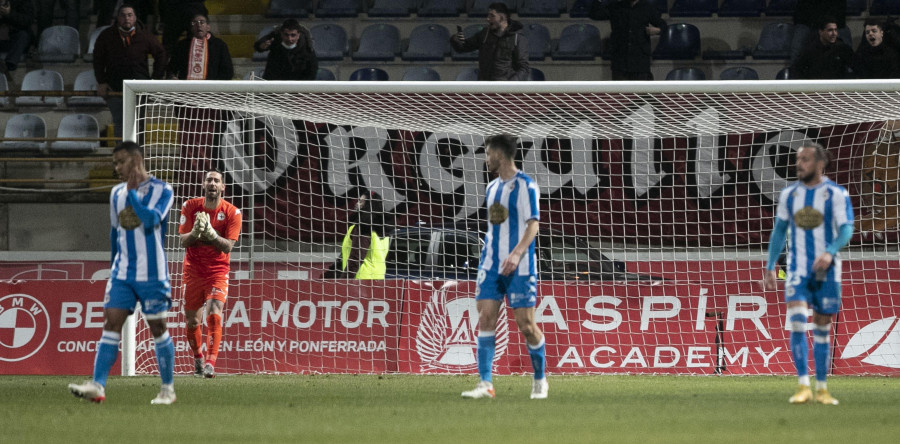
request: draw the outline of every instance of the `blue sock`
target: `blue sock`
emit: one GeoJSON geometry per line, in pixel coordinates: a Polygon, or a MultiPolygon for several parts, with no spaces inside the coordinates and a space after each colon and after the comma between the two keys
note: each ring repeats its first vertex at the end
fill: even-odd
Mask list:
{"type": "Polygon", "coordinates": [[[829,336],[830,328],[830,324],[823,326],[816,325],[813,331],[814,337],[813,354],[814,352],[816,380],[818,382],[824,382],[826,381],[829,364],[830,344],[829,336]]]}
{"type": "Polygon", "coordinates": [[[104,330],[98,345],[95,357],[93,380],[103,386],[105,386],[111,368],[116,362],[118,355],[118,348],[121,337],[120,333],[104,330]]]}
{"type": "Polygon", "coordinates": [[[804,376],[808,375],[808,359],[809,349],[807,336],[806,332],[801,332],[793,331],[790,336],[790,343],[792,355],[797,373],[798,376],[804,376]]]}
{"type": "Polygon", "coordinates": [[[545,367],[546,363],[545,354],[545,341],[543,336],[538,345],[534,346],[526,343],[529,353],[534,372],[534,379],[543,379],[545,376],[545,367]]]}
{"type": "Polygon", "coordinates": [[[477,348],[477,357],[479,374],[482,381],[492,382],[492,366],[495,353],[495,334],[492,330],[491,332],[479,332],[477,348]]]}
{"type": "Polygon", "coordinates": [[[173,384],[174,364],[174,344],[167,330],[164,334],[157,338],[154,338],[156,355],[161,378],[163,384],[173,384]]]}

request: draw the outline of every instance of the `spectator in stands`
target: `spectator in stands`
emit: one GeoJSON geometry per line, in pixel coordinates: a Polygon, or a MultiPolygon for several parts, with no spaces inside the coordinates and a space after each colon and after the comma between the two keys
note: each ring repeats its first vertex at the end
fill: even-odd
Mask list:
{"type": "Polygon", "coordinates": [[[835,19],[826,16],[818,28],[818,38],[809,44],[793,64],[791,70],[800,79],[844,79],[852,76],[850,65],[853,55],[852,49],[838,38],[838,27],[835,19]]]}
{"type": "Polygon", "coordinates": [[[269,51],[263,78],[267,80],[315,80],[318,69],[318,61],[312,44],[312,40],[309,30],[304,27],[295,19],[286,19],[281,26],[254,43],[254,49],[258,52],[269,51]],[[277,38],[280,44],[272,44],[277,38]]]}
{"type": "Polygon", "coordinates": [[[0,28],[7,28],[5,40],[0,37],[0,53],[6,52],[5,58],[0,59],[0,71],[11,83],[12,79],[11,72],[17,69],[18,65],[22,60],[32,39],[30,28],[34,20],[34,12],[32,0],[0,0],[0,28]]]}
{"type": "Polygon", "coordinates": [[[94,71],[98,86],[97,90],[99,95],[105,98],[112,114],[116,137],[122,137],[122,99],[119,95],[111,96],[110,92],[121,92],[123,80],[130,79],[164,79],[166,60],[166,54],[161,44],[137,19],[134,7],[124,3],[117,11],[115,26],[106,29],[99,34],[95,43],[93,63],[94,71]],[[149,68],[148,55],[153,57],[153,69],[152,76],[149,68]]]}
{"type": "MultiPolygon", "coordinates": [[[[793,17],[794,28],[791,45],[791,63],[795,62],[800,53],[815,39],[813,29],[819,29],[822,20],[827,17],[835,21],[838,29],[846,28],[846,12],[847,4],[846,0],[798,0],[796,6],[793,17]]],[[[849,46],[853,42],[844,42],[849,46]]]]}
{"type": "Polygon", "coordinates": [[[169,77],[173,79],[190,80],[231,80],[234,75],[233,62],[227,44],[210,33],[210,24],[207,14],[195,14],[191,20],[191,33],[189,37],[178,42],[175,47],[170,57],[168,72],[169,77]]]}
{"type": "Polygon", "coordinates": [[[884,42],[884,23],[881,19],[869,18],[864,22],[864,40],[860,44],[852,60],[852,68],[856,77],[866,79],[887,79],[900,78],[900,57],[894,48],[884,42]]]}
{"type": "Polygon", "coordinates": [[[42,32],[47,28],[53,25],[56,4],[61,4],[65,13],[65,17],[64,24],[77,30],[80,28],[80,0],[34,0],[34,4],[36,9],[37,25],[37,37],[39,38],[42,32]]]}
{"type": "Polygon", "coordinates": [[[600,0],[595,0],[591,5],[590,17],[595,20],[610,20],[611,32],[609,42],[609,51],[613,80],[625,80],[648,81],[653,80],[651,69],[651,37],[659,34],[667,25],[654,5],[642,0],[618,0],[611,3],[600,0]]]}
{"type": "Polygon", "coordinates": [[[201,14],[205,16],[210,15],[204,4],[204,0],[159,0],[159,4],[160,18],[163,24],[163,38],[162,43],[168,54],[172,54],[176,44],[184,33],[187,32],[189,37],[192,33],[190,23],[196,15],[201,14]]]}
{"type": "Polygon", "coordinates": [[[523,27],[521,22],[510,20],[507,6],[503,3],[497,2],[489,5],[487,18],[488,26],[470,38],[466,38],[461,30],[450,39],[451,46],[458,52],[467,52],[479,50],[479,65],[478,80],[528,80],[530,72],[528,46],[527,38],[521,31],[523,27]]]}

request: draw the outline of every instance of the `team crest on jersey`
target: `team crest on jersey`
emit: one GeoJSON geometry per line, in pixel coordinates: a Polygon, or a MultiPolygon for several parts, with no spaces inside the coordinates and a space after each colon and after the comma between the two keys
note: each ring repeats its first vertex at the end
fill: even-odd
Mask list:
{"type": "Polygon", "coordinates": [[[489,220],[491,224],[497,225],[501,224],[506,221],[509,215],[508,209],[499,203],[495,203],[490,206],[489,211],[489,220]]]}
{"type": "MultiPolygon", "coordinates": [[[[449,281],[438,290],[434,291],[422,314],[421,320],[416,336],[416,349],[421,361],[423,370],[440,370],[469,371],[477,368],[477,357],[476,352],[478,328],[478,316],[475,299],[471,297],[455,297],[457,282],[449,281]]],[[[504,306],[500,311],[496,332],[495,362],[505,354],[509,341],[509,323],[504,306]]]]}
{"type": "Polygon", "coordinates": [[[823,223],[824,217],[822,213],[812,207],[808,206],[798,211],[794,214],[794,220],[797,226],[806,230],[810,230],[819,226],[823,223]]]}
{"type": "Polygon", "coordinates": [[[216,218],[218,221],[222,221],[225,220],[225,213],[223,212],[218,212],[216,216],[216,218]]]}
{"type": "Polygon", "coordinates": [[[126,206],[118,215],[119,225],[123,228],[127,230],[132,230],[140,226],[141,222],[131,206],[126,206]]]}

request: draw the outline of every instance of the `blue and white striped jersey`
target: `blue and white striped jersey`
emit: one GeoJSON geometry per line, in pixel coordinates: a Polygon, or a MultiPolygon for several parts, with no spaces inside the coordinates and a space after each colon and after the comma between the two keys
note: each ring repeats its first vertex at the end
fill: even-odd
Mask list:
{"type": "MultiPolygon", "coordinates": [[[[812,266],[816,257],[826,252],[826,248],[840,233],[840,226],[853,223],[854,215],[849,195],[846,189],[823,176],[823,181],[811,189],[798,181],[782,190],[776,212],[776,218],[789,222],[789,238],[788,271],[793,276],[806,277],[813,275],[812,266]]],[[[828,274],[828,280],[837,282],[841,281],[841,261],[839,253],[834,255],[832,269],[828,274]]]]}
{"type": "Polygon", "coordinates": [[[141,208],[135,208],[130,201],[126,183],[120,183],[113,188],[110,195],[111,247],[114,254],[111,269],[111,278],[132,282],[164,281],[168,279],[167,265],[164,244],[169,213],[173,203],[173,188],[168,184],[152,176],[135,190],[134,196],[141,208]],[[153,226],[146,226],[143,220],[148,216],[154,220],[153,226]]]}
{"type": "MultiPolygon", "coordinates": [[[[482,252],[480,266],[481,270],[498,273],[502,263],[524,235],[527,221],[532,219],[539,220],[539,188],[536,182],[520,170],[511,180],[504,181],[499,178],[493,180],[487,185],[485,201],[488,211],[488,227],[482,252]]],[[[536,274],[535,253],[535,242],[532,242],[526,255],[522,257],[515,275],[524,276],[536,274]]]]}

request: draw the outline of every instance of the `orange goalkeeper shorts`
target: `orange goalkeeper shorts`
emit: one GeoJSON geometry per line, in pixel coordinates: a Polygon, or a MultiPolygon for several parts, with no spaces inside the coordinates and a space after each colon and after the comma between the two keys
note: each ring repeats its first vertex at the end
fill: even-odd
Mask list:
{"type": "Polygon", "coordinates": [[[206,301],[213,299],[226,303],[228,294],[228,280],[227,276],[203,279],[194,277],[184,276],[183,292],[184,300],[184,309],[188,311],[199,311],[204,305],[206,301]]]}

